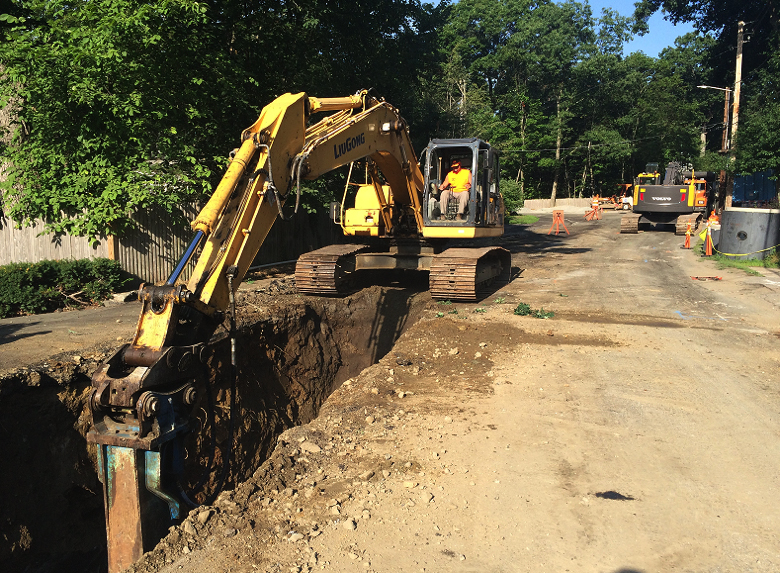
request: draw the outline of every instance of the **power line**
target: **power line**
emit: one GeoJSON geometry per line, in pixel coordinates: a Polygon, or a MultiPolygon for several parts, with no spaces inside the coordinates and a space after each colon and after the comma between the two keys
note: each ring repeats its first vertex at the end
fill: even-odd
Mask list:
{"type": "MultiPolygon", "coordinates": [[[[625,145],[629,145],[638,142],[661,139],[661,136],[652,136],[654,137],[649,137],[630,140],[623,140],[619,142],[609,143],[601,143],[575,146],[571,147],[561,147],[559,151],[572,151],[582,149],[625,145]]],[[[556,148],[530,149],[503,149],[499,148],[499,151],[504,152],[515,152],[526,153],[545,152],[549,151],[552,152],[556,151],[556,148]]]]}

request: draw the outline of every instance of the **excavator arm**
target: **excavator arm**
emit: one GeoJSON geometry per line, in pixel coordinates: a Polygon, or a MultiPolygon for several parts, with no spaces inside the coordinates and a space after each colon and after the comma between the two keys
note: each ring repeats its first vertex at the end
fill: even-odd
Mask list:
{"type": "Polygon", "coordinates": [[[126,569],[152,547],[182,515],[182,496],[177,493],[177,477],[182,468],[183,440],[197,396],[197,380],[201,378],[207,342],[223,321],[236,291],[292,190],[299,194],[301,179],[311,179],[358,159],[369,157],[377,196],[381,201],[385,230],[391,232],[395,221],[379,180],[378,169],[391,189],[395,204],[411,210],[422,229],[421,196],[423,180],[402,118],[394,107],[360,92],[353,97],[324,99],[312,98],[303,93],[283,95],[264,108],[258,120],[241,134],[241,144],[216,190],[192,225],[196,237],[164,285],[145,285],[138,291],[142,307],[133,341],[117,350],[93,375],[91,405],[93,423],[86,438],[97,446],[98,474],[103,484],[110,573],[126,569]],[[186,285],[179,280],[184,269],[200,249],[192,275],[186,285]],[[307,128],[307,122],[312,112],[335,112],[307,128]]]}
{"type": "Polygon", "coordinates": [[[416,224],[415,233],[424,227],[421,204],[424,181],[407,130],[407,126],[396,109],[387,103],[366,96],[363,110],[342,121],[334,122],[332,118],[327,118],[308,130],[305,146],[301,154],[303,179],[313,179],[335,168],[369,157],[369,169],[387,234],[392,234],[396,224],[391,219],[391,209],[382,191],[377,169],[390,189],[394,205],[412,210],[416,224]]]}

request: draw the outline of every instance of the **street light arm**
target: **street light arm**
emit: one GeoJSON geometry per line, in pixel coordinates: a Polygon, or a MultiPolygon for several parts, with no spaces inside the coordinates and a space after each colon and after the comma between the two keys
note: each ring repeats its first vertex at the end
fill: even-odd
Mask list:
{"type": "Polygon", "coordinates": [[[708,89],[712,89],[730,92],[733,91],[731,88],[725,88],[712,86],[704,85],[698,85],[697,88],[708,89]]]}

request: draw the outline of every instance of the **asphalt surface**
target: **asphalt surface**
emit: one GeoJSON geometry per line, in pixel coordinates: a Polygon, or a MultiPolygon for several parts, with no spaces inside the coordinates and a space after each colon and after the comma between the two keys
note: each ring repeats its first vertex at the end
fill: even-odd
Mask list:
{"type": "Polygon", "coordinates": [[[65,353],[76,355],[98,345],[113,344],[129,340],[134,332],[141,307],[138,302],[117,302],[109,301],[107,306],[37,315],[9,318],[0,320],[0,371],[36,366],[56,355],[65,353]]]}

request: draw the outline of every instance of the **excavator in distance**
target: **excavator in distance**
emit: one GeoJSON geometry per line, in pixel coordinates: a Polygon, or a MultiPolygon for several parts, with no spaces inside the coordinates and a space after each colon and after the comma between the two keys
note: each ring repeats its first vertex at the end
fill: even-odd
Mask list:
{"type": "Polygon", "coordinates": [[[685,235],[689,222],[694,230],[711,204],[714,196],[716,175],[712,172],[696,172],[692,169],[684,171],[679,163],[671,162],[667,166],[662,184],[657,162],[646,165],[645,172],[639,174],[634,182],[633,213],[623,215],[621,222],[621,234],[638,234],[640,222],[648,222],[656,224],[675,224],[675,235],[685,235]]]}
{"type": "MultiPolygon", "coordinates": [[[[294,193],[299,204],[301,182],[362,159],[366,164],[368,183],[360,187],[353,208],[343,202],[333,209],[334,219],[356,243],[330,246],[302,256],[296,267],[296,286],[302,293],[335,295],[345,292],[354,273],[376,269],[406,269],[429,270],[432,297],[474,301],[487,286],[510,278],[510,252],[497,247],[447,247],[448,239],[474,240],[502,235],[505,211],[499,188],[498,152],[479,139],[432,140],[425,151],[422,170],[410,142],[407,126],[397,109],[365,91],[344,98],[313,98],[304,93],[282,95],[263,109],[257,121],[242,133],[241,144],[209,201],[191,225],[196,235],[165,284],[141,286],[138,293],[142,308],[133,340],[116,351],[93,373],[90,400],[92,422],[86,440],[96,445],[98,472],[104,493],[109,573],[118,573],[134,563],[186,514],[182,506],[191,502],[182,485],[184,444],[210,352],[209,340],[227,316],[230,320],[232,386],[229,399],[233,411],[237,366],[234,294],[277,217],[283,217],[284,202],[294,193]],[[464,217],[453,218],[450,205],[443,205],[438,192],[452,158],[470,168],[473,180],[464,217]],[[186,285],[180,278],[193,257],[197,260],[186,285]],[[310,119],[314,113],[333,112],[314,124],[310,119]]],[[[224,483],[228,467],[224,464],[217,489],[224,483]]],[[[232,444],[232,413],[228,443],[232,444]]]]}

